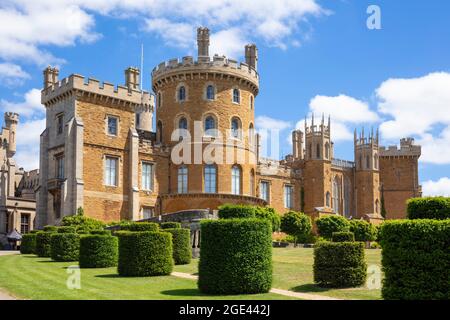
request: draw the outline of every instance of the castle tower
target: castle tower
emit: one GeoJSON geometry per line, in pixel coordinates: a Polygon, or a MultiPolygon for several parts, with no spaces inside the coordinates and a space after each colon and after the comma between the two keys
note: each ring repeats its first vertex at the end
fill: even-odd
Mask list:
{"type": "Polygon", "coordinates": [[[46,89],[58,83],[59,69],[55,68],[57,67],[52,68],[51,66],[48,66],[43,72],[44,77],[43,88],[46,89]]]}
{"type": "Polygon", "coordinates": [[[8,141],[7,154],[8,158],[10,158],[14,156],[16,152],[16,138],[17,126],[19,119],[19,115],[16,113],[10,112],[6,112],[4,116],[5,126],[9,131],[9,137],[8,141]]]}
{"type": "Polygon", "coordinates": [[[303,143],[303,132],[300,130],[296,130],[292,132],[293,154],[294,160],[303,160],[304,156],[303,143]]]}
{"type": "Polygon", "coordinates": [[[245,56],[246,64],[247,64],[252,68],[256,70],[257,70],[258,62],[258,50],[255,44],[249,44],[245,46],[245,56]]]}
{"type": "Polygon", "coordinates": [[[329,211],[332,205],[331,200],[332,189],[331,174],[332,147],[330,131],[331,125],[330,117],[326,126],[324,117],[319,125],[315,125],[315,119],[313,114],[310,127],[305,119],[305,145],[306,149],[305,156],[304,181],[304,185],[305,213],[314,213],[317,208],[325,208],[329,211]]]}
{"type": "Polygon", "coordinates": [[[363,129],[359,136],[359,138],[356,129],[354,135],[354,148],[356,169],[355,170],[355,189],[356,205],[355,212],[356,218],[361,218],[370,215],[380,216],[381,212],[380,180],[379,173],[379,136],[378,129],[375,136],[373,130],[367,138],[363,129]]]}
{"type": "Polygon", "coordinates": [[[170,212],[192,209],[207,208],[215,209],[219,204],[227,202],[248,202],[254,204],[262,199],[256,198],[256,173],[257,143],[255,136],[248,133],[254,131],[254,103],[259,90],[259,76],[255,70],[246,64],[218,55],[209,58],[209,30],[205,28],[198,28],[198,57],[197,61],[192,57],[184,57],[180,60],[176,59],[161,63],[152,73],[152,84],[157,100],[156,116],[157,140],[161,145],[169,148],[182,159],[171,159],[170,184],[169,193],[178,199],[162,199],[162,212],[170,212]],[[178,152],[181,140],[186,142],[189,137],[193,146],[187,151],[178,152]],[[211,142],[224,146],[221,151],[210,152],[211,142]],[[194,203],[193,196],[199,201],[204,197],[204,203],[194,203]],[[205,161],[204,155],[212,157],[211,161],[205,161]],[[204,194],[213,193],[215,197],[204,194]]]}
{"type": "Polygon", "coordinates": [[[386,219],[402,219],[406,218],[406,203],[408,199],[416,197],[421,197],[421,186],[419,185],[418,162],[421,155],[421,147],[415,144],[414,138],[406,138],[400,140],[400,149],[396,146],[391,146],[387,148],[383,147],[380,148],[379,158],[381,189],[386,219]]]}
{"type": "Polygon", "coordinates": [[[125,86],[129,88],[130,90],[134,89],[135,90],[139,90],[140,88],[140,71],[138,68],[132,67],[128,67],[125,71],[125,86]]]}

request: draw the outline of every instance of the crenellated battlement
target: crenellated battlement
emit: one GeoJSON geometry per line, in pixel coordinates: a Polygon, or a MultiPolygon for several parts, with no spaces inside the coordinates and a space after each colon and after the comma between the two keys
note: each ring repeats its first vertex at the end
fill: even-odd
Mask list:
{"type": "Polygon", "coordinates": [[[116,88],[113,84],[106,82],[100,82],[99,80],[92,78],[86,78],[83,76],[77,74],[73,74],[57,82],[42,90],[41,100],[42,104],[49,106],[58,100],[58,99],[74,92],[86,93],[90,95],[95,95],[131,104],[137,107],[146,107],[153,108],[154,104],[154,97],[144,90],[143,95],[140,90],[138,90],[119,85],[116,88]]]}
{"type": "Polygon", "coordinates": [[[415,140],[412,138],[405,138],[400,140],[400,149],[397,145],[386,147],[380,147],[380,157],[421,157],[421,146],[415,144],[415,140]]]}

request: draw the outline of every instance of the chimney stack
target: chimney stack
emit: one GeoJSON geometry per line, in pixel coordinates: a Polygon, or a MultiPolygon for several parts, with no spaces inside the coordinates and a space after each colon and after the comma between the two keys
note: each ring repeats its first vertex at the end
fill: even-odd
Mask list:
{"type": "Polygon", "coordinates": [[[130,67],[125,70],[125,85],[129,90],[133,89],[136,90],[140,90],[140,70],[134,67],[130,67]]]}
{"type": "Polygon", "coordinates": [[[258,58],[258,50],[255,44],[249,44],[245,46],[245,56],[246,64],[247,64],[254,69],[257,70],[258,58]]]}
{"type": "Polygon", "coordinates": [[[198,56],[200,61],[202,57],[203,58],[208,57],[209,60],[209,54],[210,36],[210,32],[208,28],[204,27],[199,27],[197,30],[198,56]]]}
{"type": "Polygon", "coordinates": [[[59,70],[55,67],[55,68],[50,67],[52,66],[48,66],[43,72],[44,77],[44,81],[43,83],[44,89],[51,87],[57,83],[58,83],[59,70]]]}

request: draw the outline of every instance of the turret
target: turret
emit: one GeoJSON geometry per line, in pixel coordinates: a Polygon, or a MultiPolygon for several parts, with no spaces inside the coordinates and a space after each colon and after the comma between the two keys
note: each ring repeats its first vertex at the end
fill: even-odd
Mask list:
{"type": "Polygon", "coordinates": [[[5,126],[9,131],[9,137],[7,153],[8,153],[8,157],[13,157],[16,152],[16,138],[17,126],[19,119],[19,115],[16,113],[10,112],[6,112],[4,116],[5,126]]]}
{"type": "Polygon", "coordinates": [[[258,50],[255,44],[249,44],[245,46],[245,56],[246,64],[247,64],[254,69],[257,70],[258,58],[258,50]]]}
{"type": "Polygon", "coordinates": [[[59,69],[55,68],[57,67],[52,68],[51,66],[48,66],[43,72],[44,77],[43,88],[46,89],[53,86],[57,83],[58,83],[59,69]]]}
{"type": "Polygon", "coordinates": [[[133,89],[135,90],[139,90],[140,88],[140,70],[134,67],[130,67],[125,70],[125,86],[129,88],[129,90],[133,89]]]}
{"type": "Polygon", "coordinates": [[[292,131],[293,154],[294,160],[301,160],[304,158],[303,141],[303,132],[300,130],[292,131]]]}
{"type": "Polygon", "coordinates": [[[197,34],[198,54],[199,60],[202,60],[199,58],[203,58],[207,57],[209,60],[209,54],[210,36],[210,32],[208,28],[204,27],[199,27],[197,30],[197,34]]]}
{"type": "Polygon", "coordinates": [[[332,150],[331,135],[330,133],[331,121],[329,117],[328,121],[328,125],[325,124],[325,119],[322,115],[322,120],[320,125],[316,126],[314,122],[315,120],[313,114],[311,122],[311,126],[308,126],[307,120],[305,118],[305,145],[306,149],[305,158],[307,160],[322,160],[331,161],[333,152],[332,150]]]}
{"type": "Polygon", "coordinates": [[[375,136],[373,129],[367,138],[363,128],[358,138],[358,136],[356,129],[354,135],[354,146],[356,169],[357,171],[368,170],[379,170],[379,137],[378,128],[375,136]]]}

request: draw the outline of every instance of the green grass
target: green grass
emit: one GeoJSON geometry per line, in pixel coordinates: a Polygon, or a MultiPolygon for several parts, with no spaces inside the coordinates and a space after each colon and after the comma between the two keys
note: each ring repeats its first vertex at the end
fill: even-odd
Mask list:
{"type": "MultiPolygon", "coordinates": [[[[274,279],[272,287],[276,288],[289,290],[297,292],[308,293],[322,295],[346,299],[366,299],[370,300],[381,299],[381,290],[370,290],[364,287],[360,288],[342,289],[328,289],[316,287],[313,282],[313,249],[295,248],[273,248],[274,275],[274,279]]],[[[381,250],[365,250],[367,265],[378,265],[381,269],[381,250]]],[[[181,266],[176,266],[175,271],[183,272],[193,274],[197,274],[197,268],[198,260],[193,260],[192,264],[181,266]]]]}
{"type": "Polygon", "coordinates": [[[204,295],[199,291],[195,280],[178,278],[173,276],[136,278],[121,277],[117,275],[116,268],[94,269],[81,269],[81,289],[68,289],[66,283],[68,279],[67,267],[78,263],[66,263],[54,262],[47,258],[39,258],[33,255],[0,256],[0,287],[17,297],[27,299],[63,300],[108,299],[127,300],[150,299],[174,300],[178,299],[195,300],[217,299],[244,300],[251,300],[256,299],[261,300],[286,299],[287,297],[275,294],[242,295],[224,296],[214,296],[204,295]]]}

